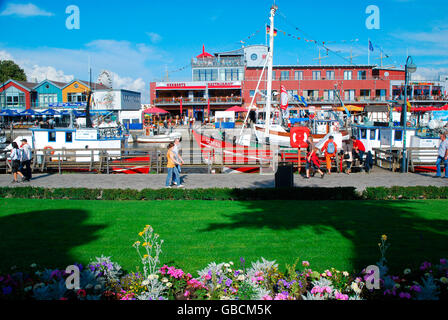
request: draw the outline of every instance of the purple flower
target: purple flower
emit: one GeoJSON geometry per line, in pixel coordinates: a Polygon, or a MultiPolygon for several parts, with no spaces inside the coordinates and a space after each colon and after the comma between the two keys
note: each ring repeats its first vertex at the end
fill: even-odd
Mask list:
{"type": "Polygon", "coordinates": [[[444,264],[442,265],[446,264],[447,260],[445,259],[440,259],[440,264],[444,264]]]}
{"type": "Polygon", "coordinates": [[[232,284],[232,280],[231,279],[227,279],[225,283],[227,287],[230,287],[232,284]]]}
{"type": "Polygon", "coordinates": [[[410,294],[405,292],[401,292],[399,295],[400,298],[405,299],[403,298],[410,299],[411,299],[411,295],[410,294]]]}
{"type": "Polygon", "coordinates": [[[414,285],[410,288],[411,292],[413,289],[413,291],[420,292],[421,290],[420,286],[416,285],[414,285]]]}

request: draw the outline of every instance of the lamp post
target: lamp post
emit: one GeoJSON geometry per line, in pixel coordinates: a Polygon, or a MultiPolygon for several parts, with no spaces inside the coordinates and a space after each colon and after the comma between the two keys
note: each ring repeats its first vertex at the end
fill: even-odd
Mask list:
{"type": "Polygon", "coordinates": [[[413,62],[412,56],[408,56],[406,61],[405,68],[405,85],[404,100],[402,112],[403,137],[403,149],[402,164],[402,168],[401,172],[403,173],[407,172],[407,160],[406,141],[407,119],[407,99],[408,81],[409,75],[410,73],[414,73],[417,69],[416,65],[413,62]]]}

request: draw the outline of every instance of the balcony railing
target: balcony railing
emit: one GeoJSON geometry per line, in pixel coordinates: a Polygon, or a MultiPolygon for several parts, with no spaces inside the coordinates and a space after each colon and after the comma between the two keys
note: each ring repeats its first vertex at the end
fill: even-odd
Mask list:
{"type": "MultiPolygon", "coordinates": [[[[210,97],[210,104],[241,104],[243,100],[241,97],[210,97]]],[[[157,98],[152,101],[156,105],[180,105],[181,98],[157,98]]],[[[183,98],[182,101],[183,105],[208,105],[208,98],[183,98]]]]}
{"type": "MultiPolygon", "coordinates": [[[[384,96],[382,97],[356,97],[353,99],[349,98],[349,99],[344,98],[341,100],[345,103],[374,102],[384,102],[388,99],[384,96]]],[[[319,97],[305,97],[306,102],[309,103],[317,103],[328,104],[339,103],[338,99],[319,97]]],[[[289,104],[301,104],[302,102],[295,99],[289,99],[289,104]]],[[[257,99],[257,104],[265,104],[267,99],[263,98],[259,98],[261,99],[257,99]]],[[[279,102],[279,98],[274,98],[271,102],[277,103],[279,102]]]]}
{"type": "Polygon", "coordinates": [[[231,60],[208,59],[207,59],[192,59],[191,66],[192,64],[192,68],[203,67],[243,67],[245,66],[244,61],[239,59],[231,60]]]}

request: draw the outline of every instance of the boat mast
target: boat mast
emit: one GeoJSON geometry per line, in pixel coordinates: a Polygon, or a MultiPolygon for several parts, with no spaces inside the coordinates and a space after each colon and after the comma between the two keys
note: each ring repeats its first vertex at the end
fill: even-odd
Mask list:
{"type": "Polygon", "coordinates": [[[266,108],[266,112],[265,135],[267,141],[269,138],[271,112],[272,94],[272,85],[273,63],[274,41],[274,17],[278,8],[275,4],[271,7],[270,16],[270,41],[268,57],[267,91],[266,108]]]}

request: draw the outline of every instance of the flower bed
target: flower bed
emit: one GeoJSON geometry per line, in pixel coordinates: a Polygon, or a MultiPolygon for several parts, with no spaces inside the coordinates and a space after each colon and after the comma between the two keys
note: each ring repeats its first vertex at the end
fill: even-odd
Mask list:
{"type": "Polygon", "coordinates": [[[19,271],[13,269],[11,273],[0,275],[0,299],[5,300],[184,300],[378,300],[392,299],[403,300],[444,300],[448,298],[448,264],[446,259],[441,259],[436,265],[425,261],[418,270],[405,269],[401,275],[388,275],[385,255],[388,248],[387,237],[383,235],[379,244],[381,258],[377,264],[381,275],[378,289],[373,288],[369,289],[372,275],[363,270],[358,274],[351,274],[345,271],[331,269],[318,272],[312,269],[306,260],[287,267],[285,272],[281,272],[275,261],[268,261],[262,258],[248,266],[242,257],[239,262],[217,263],[213,262],[203,269],[198,271],[196,277],[175,266],[160,265],[159,257],[163,242],[149,224],[138,235],[142,238],[133,244],[141,262],[141,271],[126,273],[108,257],[97,258],[86,266],[76,265],[80,271],[79,286],[73,290],[67,288],[71,275],[62,270],[38,269],[36,264],[31,265],[29,270],[19,271]]]}

